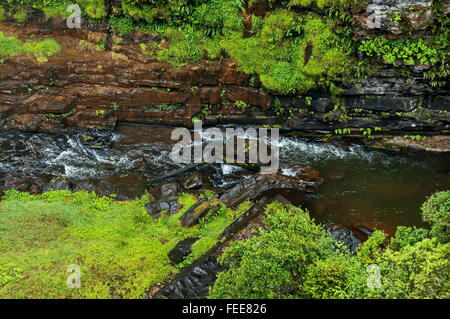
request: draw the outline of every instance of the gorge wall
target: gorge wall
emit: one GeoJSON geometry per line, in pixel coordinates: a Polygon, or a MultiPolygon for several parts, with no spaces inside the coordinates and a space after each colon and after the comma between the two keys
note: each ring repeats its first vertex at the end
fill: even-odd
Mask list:
{"type": "MultiPolygon", "coordinates": [[[[372,58],[366,76],[340,83],[340,92],[338,96],[323,88],[312,89],[306,94],[281,94],[265,88],[253,75],[242,72],[238,63],[225,54],[221,59],[206,60],[181,66],[159,61],[155,54],[147,53],[145,48],[155,42],[161,48],[169,46],[163,37],[139,31],[120,37],[113,33],[108,23],[91,24],[84,21],[81,29],[68,29],[65,20],[59,17],[46,18],[40,10],[30,9],[27,20],[22,26],[8,15],[0,25],[0,31],[6,36],[15,36],[23,42],[51,37],[61,45],[61,51],[44,62],[37,62],[36,57],[21,54],[2,58],[0,65],[0,130],[57,131],[79,128],[114,129],[118,122],[123,122],[192,127],[193,120],[202,119],[204,125],[236,124],[241,125],[267,125],[308,132],[331,132],[346,128],[352,131],[379,128],[386,132],[397,134],[416,132],[447,134],[450,130],[450,89],[444,75],[443,83],[437,86],[423,76],[431,67],[416,60],[412,65],[401,64],[394,66],[378,58],[372,58]]],[[[380,35],[396,40],[433,37],[431,32],[436,16],[432,1],[391,0],[387,1],[375,1],[350,10],[356,23],[352,25],[354,43],[380,35]],[[370,25],[374,11],[380,17],[376,28],[370,25]],[[400,19],[391,18],[399,12],[403,15],[400,19]]],[[[264,16],[271,9],[268,2],[262,1],[247,7],[244,16],[264,16]]],[[[440,14],[448,15],[450,8],[449,0],[440,3],[440,14]]],[[[364,59],[361,52],[356,59],[364,59]]],[[[310,8],[323,13],[321,9],[310,8]]]]}

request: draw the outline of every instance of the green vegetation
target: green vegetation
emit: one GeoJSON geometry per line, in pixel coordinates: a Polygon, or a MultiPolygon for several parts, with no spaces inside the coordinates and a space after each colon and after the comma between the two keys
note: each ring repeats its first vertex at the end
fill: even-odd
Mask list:
{"type": "Polygon", "coordinates": [[[17,21],[18,24],[24,24],[27,18],[27,11],[25,10],[20,10],[13,14],[13,18],[17,21]]]}
{"type": "Polygon", "coordinates": [[[445,86],[448,82],[448,77],[450,74],[450,68],[449,64],[450,58],[450,39],[449,35],[450,29],[450,19],[440,10],[436,9],[436,21],[431,39],[412,39],[394,40],[379,36],[372,39],[363,41],[359,48],[360,52],[365,54],[369,57],[375,57],[380,59],[387,63],[397,67],[406,66],[412,66],[418,63],[424,64],[430,66],[430,69],[424,73],[424,78],[430,80],[431,86],[445,86]]]}
{"type": "Polygon", "coordinates": [[[435,48],[431,48],[431,44],[422,39],[412,40],[390,40],[384,37],[377,37],[370,40],[365,40],[359,48],[360,52],[363,52],[370,57],[375,56],[381,58],[387,63],[397,65],[401,62],[402,64],[413,65],[417,62],[424,64],[428,64],[432,65],[436,64],[438,56],[438,52],[435,48]]]}
{"type": "Polygon", "coordinates": [[[195,196],[184,194],[179,201],[183,206],[178,214],[171,216],[162,216],[158,221],[149,216],[144,206],[149,200],[147,196],[128,202],[116,202],[110,197],[99,197],[92,193],[82,192],[54,191],[35,196],[13,190],[7,191],[0,205],[0,298],[141,298],[147,289],[162,281],[172,273],[177,272],[177,268],[169,264],[167,254],[180,240],[190,237],[201,238],[194,244],[192,254],[184,265],[200,256],[214,245],[223,230],[227,226],[246,209],[245,205],[235,211],[222,206],[216,211],[212,211],[196,227],[182,228],[177,219],[198,200],[195,196]],[[68,265],[80,265],[81,271],[81,289],[71,289],[66,286],[68,265]]]}
{"type": "Polygon", "coordinates": [[[320,18],[312,16],[306,18],[297,16],[292,12],[281,10],[270,14],[264,18],[264,25],[254,37],[244,38],[235,37],[223,42],[224,46],[231,57],[239,62],[243,71],[250,74],[256,73],[265,87],[282,94],[297,93],[304,93],[320,84],[326,84],[345,74],[348,69],[349,55],[340,45],[338,37],[331,31],[331,26],[320,18]]]}
{"type": "Polygon", "coordinates": [[[25,54],[32,55],[38,57],[49,57],[54,55],[60,52],[61,48],[59,44],[54,40],[50,39],[46,39],[46,40],[35,42],[27,42],[23,44],[23,50],[25,54]]]}
{"type": "Polygon", "coordinates": [[[405,135],[404,138],[409,139],[416,141],[420,141],[426,139],[426,137],[421,135],[405,135]]]}
{"type": "Polygon", "coordinates": [[[21,41],[16,38],[12,36],[10,37],[6,37],[3,32],[0,32],[0,56],[5,57],[13,57],[21,53],[22,53],[23,49],[21,41]]]}
{"type": "Polygon", "coordinates": [[[233,242],[220,258],[221,263],[229,266],[228,270],[219,274],[216,282],[210,290],[210,298],[398,298],[450,298],[450,237],[449,228],[450,206],[450,192],[442,192],[431,197],[423,206],[424,220],[431,223],[432,230],[410,227],[399,227],[394,238],[389,240],[384,233],[377,231],[353,254],[329,237],[328,233],[319,225],[314,224],[307,212],[297,208],[276,203],[268,206],[266,212],[265,228],[259,231],[259,235],[244,241],[233,242]]]}
{"type": "Polygon", "coordinates": [[[32,8],[41,9],[47,17],[52,17],[56,16],[67,17],[74,12],[68,12],[67,9],[70,4],[78,4],[86,17],[95,20],[103,19],[107,16],[105,2],[96,0],[5,0],[5,5],[13,8],[13,17],[20,23],[24,23],[27,17],[27,9],[32,8]]]}
{"type": "Polygon", "coordinates": [[[422,205],[422,216],[423,220],[431,225],[431,235],[437,238],[442,242],[446,243],[450,241],[450,190],[445,192],[441,192],[434,195],[426,202],[422,205]]]}
{"type": "Polygon", "coordinates": [[[6,17],[6,13],[4,8],[1,4],[0,7],[0,22],[4,21],[6,17]]]}
{"type": "Polygon", "coordinates": [[[183,106],[179,104],[160,104],[158,105],[146,105],[142,106],[142,109],[145,111],[156,111],[154,110],[163,111],[170,111],[179,109],[183,106]]]}
{"type": "MultiPolygon", "coordinates": [[[[264,16],[257,16],[246,11],[247,7],[258,0],[231,0],[119,0],[112,3],[108,13],[105,1],[89,0],[7,0],[5,6],[10,15],[22,15],[17,20],[26,19],[26,7],[42,9],[47,17],[58,15],[67,17],[66,7],[70,2],[79,4],[85,17],[95,22],[99,21],[110,22],[117,35],[127,35],[137,30],[162,37],[163,41],[152,41],[141,44],[143,55],[157,55],[158,61],[167,61],[179,66],[205,59],[219,59],[229,56],[240,63],[242,70],[251,75],[252,82],[280,94],[302,94],[312,89],[325,88],[365,76],[369,59],[375,57],[399,68],[420,63],[432,66],[423,76],[433,85],[446,85],[449,73],[449,18],[443,12],[440,1],[435,1],[433,8],[436,17],[431,39],[422,38],[399,40],[392,40],[378,36],[360,43],[353,38],[352,27],[354,23],[350,9],[361,8],[366,4],[362,1],[345,0],[270,0],[271,10],[264,16]],[[355,58],[358,51],[367,58],[360,62],[355,58]],[[318,16],[317,10],[324,12],[318,16]]],[[[337,110],[329,115],[345,121],[346,115],[337,110]]],[[[400,23],[401,16],[395,15],[391,19],[400,23]]],[[[98,49],[104,49],[104,44],[100,44],[98,49]]]]}
{"type": "Polygon", "coordinates": [[[42,41],[31,41],[23,43],[15,37],[13,36],[6,37],[1,31],[0,33],[0,57],[13,57],[20,54],[24,54],[31,55],[37,58],[39,62],[46,62],[48,57],[52,56],[60,52],[61,48],[59,44],[55,40],[51,39],[47,39],[42,41]]]}

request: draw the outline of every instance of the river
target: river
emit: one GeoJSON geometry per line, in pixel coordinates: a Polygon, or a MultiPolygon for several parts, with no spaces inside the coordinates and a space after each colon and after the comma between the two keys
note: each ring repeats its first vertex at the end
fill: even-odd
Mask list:
{"type": "MultiPolygon", "coordinates": [[[[320,171],[326,182],[306,206],[317,221],[323,223],[333,222],[349,228],[362,225],[370,229],[381,229],[392,235],[398,225],[423,226],[420,217],[420,204],[436,191],[450,189],[450,154],[436,154],[412,152],[404,153],[373,149],[349,140],[324,143],[318,138],[281,137],[280,161],[282,170],[296,164],[304,164],[320,171]]],[[[171,127],[120,125],[116,132],[94,131],[81,131],[61,133],[0,132],[0,190],[15,188],[22,190],[44,190],[48,181],[57,176],[65,176],[77,190],[85,188],[106,194],[115,193],[124,199],[136,197],[143,194],[148,180],[182,167],[171,160],[170,154],[173,143],[170,139],[171,127]]],[[[222,165],[225,176],[230,170],[230,166],[222,165]]]]}

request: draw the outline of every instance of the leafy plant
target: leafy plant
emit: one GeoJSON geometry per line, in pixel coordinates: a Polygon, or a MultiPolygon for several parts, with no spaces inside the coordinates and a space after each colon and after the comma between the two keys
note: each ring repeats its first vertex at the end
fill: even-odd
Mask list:
{"type": "Polygon", "coordinates": [[[430,234],[438,239],[442,242],[450,242],[450,191],[433,194],[422,206],[422,216],[423,220],[431,225],[431,230],[430,234]]]}
{"type": "MultiPolygon", "coordinates": [[[[265,226],[257,235],[245,241],[234,241],[219,259],[228,269],[219,274],[215,283],[210,289],[209,298],[347,298],[393,299],[404,298],[449,298],[450,260],[450,243],[441,243],[425,229],[404,227],[399,227],[395,237],[389,240],[385,233],[376,231],[357,250],[356,254],[351,254],[336,242],[330,238],[321,226],[314,224],[307,213],[295,207],[278,203],[267,206],[266,211],[267,216],[265,226]],[[378,277],[370,270],[374,268],[378,269],[378,277]]],[[[446,204],[447,192],[443,192],[430,199],[425,206],[426,212],[431,211],[431,219],[437,222],[441,213],[450,211],[446,204]]],[[[443,223],[434,232],[442,235],[443,223]]]]}

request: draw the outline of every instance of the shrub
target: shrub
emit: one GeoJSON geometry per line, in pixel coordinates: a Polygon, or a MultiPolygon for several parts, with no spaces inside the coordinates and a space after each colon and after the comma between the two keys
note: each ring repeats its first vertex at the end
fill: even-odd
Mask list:
{"type": "Polygon", "coordinates": [[[444,192],[440,192],[433,195],[422,205],[422,219],[431,225],[431,229],[430,234],[435,237],[437,237],[440,241],[445,243],[450,241],[450,191],[446,191],[444,192]]]}
{"type": "Polygon", "coordinates": [[[429,237],[429,231],[426,229],[413,227],[409,227],[399,226],[396,231],[395,236],[392,240],[390,244],[399,249],[403,248],[407,246],[412,245],[423,240],[424,239],[429,237]]]}
{"type": "Polygon", "coordinates": [[[27,16],[27,11],[25,10],[20,10],[13,14],[13,18],[20,24],[24,24],[26,22],[27,16]]]}
{"type": "Polygon", "coordinates": [[[231,266],[229,270],[219,274],[216,282],[210,291],[210,298],[284,298],[302,295],[301,279],[307,274],[307,266],[321,259],[325,259],[333,254],[334,242],[321,227],[313,223],[308,214],[297,208],[289,208],[277,203],[269,205],[266,211],[267,215],[266,224],[268,230],[262,230],[259,235],[251,238],[244,242],[234,241],[220,258],[221,263],[231,266]]]}
{"type": "MultiPolygon", "coordinates": [[[[218,275],[216,282],[210,289],[210,298],[383,298],[450,298],[450,243],[440,243],[437,238],[427,238],[428,234],[426,230],[406,227],[400,228],[390,244],[386,245],[387,237],[384,233],[377,231],[358,249],[356,254],[351,254],[330,238],[321,226],[314,224],[307,214],[295,207],[278,204],[270,204],[266,210],[267,218],[265,228],[256,236],[244,241],[233,242],[218,260],[229,268],[218,275]]],[[[438,202],[438,207],[442,208],[442,202],[438,202]]]]}
{"type": "Polygon", "coordinates": [[[122,35],[126,35],[130,34],[134,31],[135,27],[133,20],[129,17],[120,17],[112,16],[110,19],[110,23],[114,32],[118,33],[122,35]]]}

